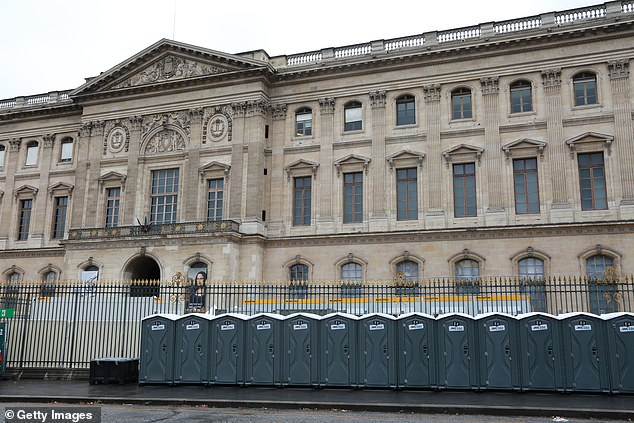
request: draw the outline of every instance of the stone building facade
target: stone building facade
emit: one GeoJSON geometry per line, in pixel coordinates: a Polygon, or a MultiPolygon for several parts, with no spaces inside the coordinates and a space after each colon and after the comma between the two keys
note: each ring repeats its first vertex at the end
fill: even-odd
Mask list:
{"type": "Polygon", "coordinates": [[[264,50],[230,54],[164,39],[70,91],[0,100],[0,276],[5,280],[87,279],[169,279],[175,274],[207,269],[210,280],[391,280],[399,273],[413,280],[439,276],[542,275],[600,275],[610,267],[620,274],[634,274],[634,83],[628,71],[634,54],[634,7],[632,1],[613,1],[591,7],[402,38],[270,58],[264,50]]]}

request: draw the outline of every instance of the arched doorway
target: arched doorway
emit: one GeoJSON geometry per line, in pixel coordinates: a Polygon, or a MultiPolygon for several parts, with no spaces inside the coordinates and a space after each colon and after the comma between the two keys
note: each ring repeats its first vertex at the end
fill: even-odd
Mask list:
{"type": "Polygon", "coordinates": [[[159,281],[161,277],[160,268],[158,264],[153,258],[144,255],[136,257],[128,262],[123,273],[124,280],[135,281],[142,281],[142,282],[130,284],[130,295],[135,297],[142,296],[158,296],[160,293],[160,285],[151,281],[159,281]]]}

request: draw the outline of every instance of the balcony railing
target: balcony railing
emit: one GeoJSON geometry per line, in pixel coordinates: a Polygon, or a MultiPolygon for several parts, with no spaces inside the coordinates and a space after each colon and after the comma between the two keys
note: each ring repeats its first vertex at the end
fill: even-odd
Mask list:
{"type": "Polygon", "coordinates": [[[92,228],[70,229],[68,239],[71,241],[108,239],[138,237],[151,237],[175,235],[202,234],[210,234],[226,232],[239,232],[239,223],[231,220],[223,220],[221,221],[185,222],[181,223],[135,225],[131,226],[122,226],[107,228],[92,228]]]}

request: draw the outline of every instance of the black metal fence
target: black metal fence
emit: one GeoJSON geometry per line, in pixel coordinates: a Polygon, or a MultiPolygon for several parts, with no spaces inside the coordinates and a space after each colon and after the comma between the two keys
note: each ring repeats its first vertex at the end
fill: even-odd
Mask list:
{"type": "Polygon", "coordinates": [[[634,277],[606,278],[600,280],[574,277],[557,277],[535,280],[506,277],[475,279],[440,278],[422,281],[367,281],[354,283],[337,281],[310,282],[278,282],[236,281],[207,283],[202,292],[181,279],[168,282],[148,281],[101,281],[88,283],[68,281],[51,284],[43,282],[0,282],[0,308],[13,311],[13,317],[7,319],[8,347],[6,357],[9,368],[88,368],[91,359],[101,357],[139,357],[141,321],[146,316],[159,313],[183,314],[194,311],[215,314],[230,312],[248,314],[267,312],[286,314],[305,312],[320,314],[343,312],[359,315],[378,312],[396,315],[413,312],[435,315],[453,312],[460,312],[475,315],[488,312],[501,312],[515,315],[535,311],[557,314],[572,312],[586,312],[598,314],[634,311],[634,277]]]}

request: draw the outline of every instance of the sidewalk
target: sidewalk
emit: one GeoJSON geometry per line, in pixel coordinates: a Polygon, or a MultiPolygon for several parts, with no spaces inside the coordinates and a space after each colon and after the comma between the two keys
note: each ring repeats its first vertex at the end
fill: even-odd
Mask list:
{"type": "Polygon", "coordinates": [[[367,390],[342,389],[284,388],[248,386],[244,387],[225,386],[161,385],[91,385],[86,381],[0,380],[0,403],[29,402],[56,402],[69,403],[88,402],[167,405],[206,405],[212,407],[241,407],[345,409],[354,410],[396,412],[478,414],[489,415],[602,418],[607,419],[634,419],[634,394],[611,395],[607,394],[582,393],[502,392],[487,391],[477,392],[463,391],[367,390]]]}

